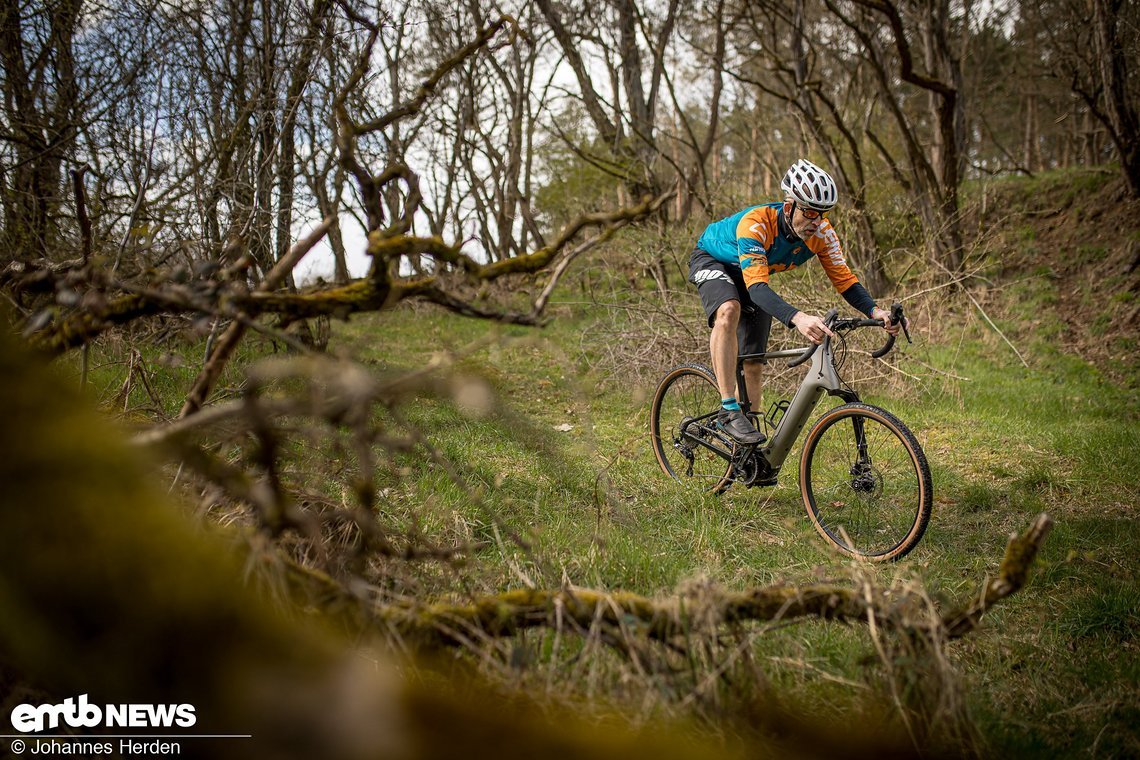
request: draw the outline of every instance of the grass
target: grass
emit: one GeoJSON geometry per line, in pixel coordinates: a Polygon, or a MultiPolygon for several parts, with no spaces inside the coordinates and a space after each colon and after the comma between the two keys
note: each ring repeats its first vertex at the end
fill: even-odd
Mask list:
{"type": "MultiPolygon", "coordinates": [[[[865,388],[867,399],[893,410],[920,436],[935,474],[935,516],[923,543],[901,566],[873,570],[886,580],[896,573],[922,580],[942,601],[962,600],[995,568],[1009,533],[1023,528],[1042,510],[1057,521],[1030,586],[988,617],[982,631],[951,650],[962,676],[970,709],[992,751],[1065,753],[1097,743],[1101,751],[1128,753],[1140,748],[1140,733],[1126,719],[1140,697],[1136,579],[1140,539],[1131,514],[1140,485],[1133,452],[1140,450],[1140,403],[1082,361],[1035,343],[1028,370],[974,323],[953,348],[919,339],[908,356],[968,380],[949,395],[936,389],[894,397],[865,388]]],[[[648,448],[649,387],[596,375],[580,378],[579,331],[593,315],[570,316],[541,331],[493,328],[427,311],[399,310],[337,327],[335,344],[383,370],[409,366],[406,359],[445,336],[454,347],[496,332],[490,344],[467,355],[461,370],[489,380],[498,396],[494,413],[478,418],[463,414],[449,398],[422,398],[406,413],[479,494],[480,507],[470,504],[469,494],[418,453],[400,459],[406,506],[429,534],[460,518],[494,546],[481,553],[484,588],[571,583],[656,595],[696,580],[710,579],[729,588],[843,575],[847,564],[823,546],[804,516],[792,465],[775,489],[734,489],[722,497],[683,492],[660,473],[648,448]],[[516,531],[530,549],[503,540],[502,531],[516,531]]],[[[865,683],[870,646],[863,632],[807,623],[763,645],[777,685],[810,708],[835,717],[834,703],[864,710],[859,689],[837,683],[865,683]]]]}
{"type": "MultiPolygon", "coordinates": [[[[377,472],[378,516],[383,524],[436,545],[483,543],[458,588],[454,572],[433,563],[399,571],[403,592],[432,597],[569,583],[654,596],[710,581],[731,588],[846,577],[850,565],[825,547],[804,516],[795,475],[796,449],[775,489],[733,489],[721,497],[682,491],[660,473],[647,445],[650,384],[583,370],[579,333],[596,315],[571,315],[542,330],[494,327],[421,309],[401,309],[336,326],[331,349],[355,356],[379,376],[416,369],[426,361],[425,346],[462,352],[450,389],[472,382],[491,388],[494,403],[469,407],[455,401],[462,394],[426,393],[383,420],[393,434],[418,430],[425,443],[381,461],[377,472]]],[[[1069,754],[1096,744],[1100,753],[1133,754],[1140,746],[1134,707],[1140,700],[1140,595],[1137,584],[1140,533],[1131,514],[1140,485],[1133,453],[1140,448],[1140,402],[1105,381],[1097,370],[1044,344],[1033,349],[1028,370],[976,323],[967,322],[958,343],[931,343],[920,333],[905,357],[969,380],[934,379],[898,394],[875,384],[859,388],[867,400],[892,410],[918,434],[933,468],[935,515],[922,544],[901,565],[868,570],[886,586],[897,578],[918,580],[944,605],[967,599],[1001,556],[1006,538],[1044,510],[1057,521],[1028,587],[988,616],[982,629],[949,651],[988,753],[1069,754]]],[[[755,637],[752,654],[770,681],[766,687],[823,723],[889,719],[891,709],[877,705],[884,677],[865,630],[810,621],[755,637]]],[[[621,703],[626,677],[613,662],[588,686],[573,681],[563,656],[533,655],[534,679],[519,675],[520,684],[547,684],[552,669],[559,687],[547,697],[621,703]]],[[[294,476],[335,499],[355,467],[349,448],[297,449],[294,476]]],[[[90,373],[90,386],[105,402],[122,388],[124,365],[105,362],[90,373]]],[[[155,392],[175,401],[194,373],[153,371],[155,392]]],[[[650,714],[685,699],[667,680],[657,685],[650,714]]],[[[240,383],[239,363],[255,359],[260,348],[252,343],[223,385],[240,383]]],[[[136,381],[125,406],[151,404],[136,381]]],[[[1012,312],[1011,326],[1027,318],[1012,312]]]]}
{"type": "MultiPolygon", "coordinates": [[[[456,354],[455,366],[397,409],[376,412],[386,434],[418,441],[377,462],[377,515],[385,528],[436,545],[479,544],[473,562],[458,568],[436,562],[373,570],[393,596],[458,597],[527,585],[556,588],[564,583],[661,596],[712,582],[730,588],[851,576],[851,565],[824,546],[805,517],[796,481],[797,446],[776,488],[732,490],[720,497],[680,490],[660,472],[649,448],[648,413],[658,367],[644,359],[639,371],[622,372],[612,359],[641,345],[644,325],[658,317],[627,293],[611,264],[594,279],[614,308],[593,305],[579,292],[562,291],[547,328],[503,327],[409,306],[335,325],[330,350],[354,357],[380,377],[420,369],[437,350],[456,354]]],[[[1026,358],[1027,368],[969,302],[914,304],[916,344],[902,348],[894,372],[852,354],[849,377],[886,376],[856,385],[864,399],[893,411],[919,437],[933,469],[935,516],[921,545],[900,565],[862,569],[883,586],[917,580],[943,606],[968,599],[997,567],[1008,536],[1047,511],[1056,522],[1026,588],[987,615],[981,629],[946,650],[987,756],[1140,756],[1140,531],[1134,512],[1140,490],[1140,398],[1103,369],[1064,349],[1063,286],[1053,261],[1008,271],[1009,281],[989,293],[983,307],[1026,358]]],[[[864,628],[817,622],[755,630],[744,644],[766,682],[739,662],[723,675],[744,693],[768,691],[814,721],[898,730],[884,695],[884,666],[864,628]]],[[[726,717],[726,732],[747,732],[747,709],[723,703],[723,692],[679,689],[677,680],[620,666],[580,641],[560,643],[533,631],[499,652],[498,675],[508,682],[603,713],[617,705],[637,720],[684,705],[700,717],[726,717]]],[[[200,362],[200,349],[143,348],[135,363],[149,372],[150,392],[137,374],[127,383],[128,346],[110,342],[92,365],[88,388],[106,405],[135,415],[173,415],[200,362]]],[[[292,479],[339,502],[355,470],[352,447],[342,442],[293,447],[292,479]]],[[[1060,193],[1048,206],[1070,205],[1104,181],[1094,173],[1070,186],[1049,174],[1026,183],[1034,194],[1060,193]]],[[[240,367],[270,350],[270,344],[251,338],[221,383],[224,394],[241,385],[240,367]]],[[[821,274],[807,269],[792,286],[826,293],[821,274]]],[[[1041,244],[1036,228],[1015,222],[1014,237],[1023,244],[1041,244]]],[[[924,673],[904,650],[887,659],[924,673]]],[[[765,405],[796,379],[773,380],[765,405]]],[[[711,660],[690,652],[700,682],[711,660]]],[[[1076,253],[1090,263],[1104,254],[1090,244],[1076,253]]],[[[1118,293],[1109,303],[1128,308],[1134,296],[1118,293]]]]}

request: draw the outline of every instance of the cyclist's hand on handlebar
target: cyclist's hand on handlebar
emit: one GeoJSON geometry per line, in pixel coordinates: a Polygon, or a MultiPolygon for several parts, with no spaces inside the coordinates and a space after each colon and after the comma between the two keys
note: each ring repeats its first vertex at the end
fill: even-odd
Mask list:
{"type": "MultiPolygon", "coordinates": [[[[883,308],[875,307],[871,314],[871,319],[877,319],[882,320],[884,329],[891,335],[897,336],[902,328],[902,321],[892,324],[891,319],[891,313],[883,308]]],[[[903,320],[907,319],[903,316],[903,320]]]]}
{"type": "Polygon", "coordinates": [[[792,325],[796,327],[801,333],[815,344],[820,344],[826,335],[834,337],[834,333],[828,328],[822,319],[817,316],[800,311],[795,314],[792,319],[792,325]]]}

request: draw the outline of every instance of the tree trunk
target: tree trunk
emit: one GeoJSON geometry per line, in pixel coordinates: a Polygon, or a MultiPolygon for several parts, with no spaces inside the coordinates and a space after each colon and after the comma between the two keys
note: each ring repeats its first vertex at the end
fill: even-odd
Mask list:
{"type": "Polygon", "coordinates": [[[1096,114],[1105,125],[1120,157],[1121,166],[1133,197],[1140,198],[1140,117],[1137,112],[1137,105],[1131,97],[1127,84],[1131,74],[1123,40],[1118,35],[1121,18],[1122,0],[1092,0],[1094,37],[1100,82],[1104,92],[1105,104],[1104,112],[1096,114]]]}
{"type": "Polygon", "coordinates": [[[924,43],[923,55],[930,64],[925,73],[916,71],[913,52],[899,8],[892,0],[853,0],[856,4],[886,18],[899,63],[899,75],[902,81],[928,93],[934,131],[932,141],[923,139],[919,127],[900,102],[899,86],[893,73],[889,73],[877,38],[878,30],[867,19],[849,17],[831,0],[826,0],[828,8],[859,37],[866,51],[885,103],[892,113],[906,148],[911,178],[909,184],[923,224],[929,258],[952,273],[962,265],[962,237],[957,194],[964,160],[965,126],[960,62],[951,54],[949,42],[949,0],[933,0],[918,9],[922,14],[920,36],[924,43]]]}
{"type": "Polygon", "coordinates": [[[1028,93],[1023,100],[1024,122],[1022,161],[1026,169],[1032,172],[1040,171],[1041,165],[1041,159],[1037,97],[1035,93],[1028,93]]]}
{"type": "Polygon", "coordinates": [[[258,52],[259,60],[256,120],[256,163],[253,169],[254,189],[253,221],[251,226],[250,249],[262,276],[268,273],[276,259],[273,242],[274,224],[273,200],[279,132],[276,96],[277,41],[274,37],[273,0],[260,0],[261,25],[258,52]]]}
{"type": "Polygon", "coordinates": [[[74,67],[72,44],[81,11],[82,0],[63,0],[37,11],[34,3],[31,13],[46,13],[51,33],[42,50],[27,50],[35,36],[25,32],[20,4],[9,0],[0,6],[0,61],[4,74],[4,112],[15,150],[15,166],[5,178],[4,229],[0,236],[7,254],[22,260],[51,256],[59,233],[56,215],[62,196],[62,163],[73,149],[78,127],[79,94],[74,67]]]}
{"type": "MultiPolygon", "coordinates": [[[[292,223],[295,199],[295,186],[298,170],[296,154],[296,131],[297,117],[301,107],[301,98],[307,84],[311,78],[311,68],[318,46],[324,41],[319,31],[323,28],[324,16],[331,4],[330,0],[317,0],[312,7],[303,39],[300,53],[289,73],[289,81],[283,108],[278,169],[278,198],[275,261],[281,260],[288,252],[293,243],[292,223]]],[[[290,288],[295,288],[292,272],[287,275],[286,282],[290,288]]]]}

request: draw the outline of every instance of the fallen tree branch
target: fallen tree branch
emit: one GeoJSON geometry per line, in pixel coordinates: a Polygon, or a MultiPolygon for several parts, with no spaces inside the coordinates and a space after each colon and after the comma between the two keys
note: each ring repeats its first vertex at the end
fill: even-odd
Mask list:
{"type": "MultiPolygon", "coordinates": [[[[692,629],[695,623],[680,604],[670,600],[660,601],[629,593],[608,593],[587,589],[543,590],[519,589],[477,599],[468,604],[394,605],[378,608],[375,617],[396,631],[405,639],[421,646],[454,646],[463,643],[454,632],[474,629],[487,636],[497,637],[510,636],[528,628],[552,626],[557,613],[565,621],[587,628],[597,619],[608,626],[623,626],[654,640],[665,642],[692,629]]],[[[755,620],[784,620],[807,616],[843,620],[860,619],[866,615],[868,607],[860,592],[837,585],[815,584],[802,587],[768,587],[722,596],[709,616],[727,623],[755,620]]]]}
{"type": "MultiPolygon", "coordinates": [[[[96,336],[114,326],[127,324],[140,318],[175,311],[166,305],[136,294],[129,294],[108,301],[96,308],[80,310],[63,319],[48,323],[43,327],[30,332],[25,327],[25,337],[34,349],[53,356],[83,345],[96,336]]],[[[30,326],[35,326],[34,317],[30,326]]]]}
{"type": "Polygon", "coordinates": [[[961,610],[943,615],[942,619],[949,638],[958,638],[977,628],[984,613],[996,603],[1018,591],[1025,583],[1031,565],[1053,525],[1052,519],[1042,512],[1024,533],[1011,535],[997,576],[986,584],[982,596],[961,610]]]}
{"type": "MultiPolygon", "coordinates": [[[[544,627],[561,629],[568,623],[586,631],[599,622],[611,628],[634,632],[656,642],[668,643],[695,630],[753,621],[784,622],[804,618],[876,624],[926,637],[935,635],[928,620],[912,621],[903,612],[915,602],[913,593],[891,594],[864,586],[823,583],[798,586],[776,585],[739,592],[712,591],[696,600],[680,597],[656,600],[630,593],[571,588],[554,590],[520,589],[476,598],[467,603],[440,602],[432,604],[404,603],[358,607],[360,623],[381,626],[399,635],[403,641],[425,649],[468,646],[474,631],[479,638],[510,637],[526,629],[544,627]]],[[[1022,588],[1032,563],[1051,527],[1051,519],[1042,513],[1024,533],[1012,536],[996,577],[986,583],[983,595],[959,610],[939,616],[947,638],[958,638],[976,628],[985,611],[1022,588]]],[[[314,590],[328,596],[329,588],[327,581],[314,590]]],[[[292,573],[294,582],[304,578],[305,573],[292,573]]],[[[342,591],[341,600],[350,597],[348,591],[342,591]]]]}
{"type": "Polygon", "coordinates": [[[637,206],[623,208],[613,211],[584,214],[563,228],[555,242],[530,254],[500,260],[482,267],[476,273],[476,278],[490,280],[511,273],[533,273],[545,268],[554,258],[579,232],[587,227],[604,227],[620,223],[624,224],[641,219],[655,212],[676,193],[675,189],[671,189],[657,196],[644,195],[637,206]]]}
{"type": "MultiPolygon", "coordinates": [[[[106,298],[28,333],[25,337],[33,348],[53,356],[84,344],[113,326],[126,324],[143,317],[167,313],[205,312],[232,313],[233,309],[251,318],[266,314],[277,314],[288,322],[328,315],[346,320],[351,314],[385,310],[404,300],[417,299],[431,301],[462,315],[520,324],[538,324],[541,308],[522,314],[483,308],[469,303],[443,288],[447,278],[458,273],[392,280],[375,276],[355,280],[342,286],[324,287],[297,293],[273,290],[285,275],[314,244],[319,233],[327,227],[328,218],[306,240],[302,240],[273,269],[254,292],[247,293],[219,287],[212,295],[216,306],[170,283],[162,287],[136,288],[128,295],[106,298]]],[[[553,243],[528,254],[482,265],[439,238],[421,238],[401,234],[386,238],[376,234],[369,242],[369,254],[390,262],[404,255],[426,255],[461,269],[467,283],[489,282],[513,274],[533,274],[546,268],[583,229],[602,226],[603,232],[593,239],[600,243],[610,229],[617,230],[654,213],[675,192],[671,190],[656,197],[646,196],[638,205],[610,211],[582,215],[567,225],[553,243]]],[[[199,408],[246,327],[232,323],[215,348],[216,366],[202,370],[180,416],[184,416],[199,408]]]]}

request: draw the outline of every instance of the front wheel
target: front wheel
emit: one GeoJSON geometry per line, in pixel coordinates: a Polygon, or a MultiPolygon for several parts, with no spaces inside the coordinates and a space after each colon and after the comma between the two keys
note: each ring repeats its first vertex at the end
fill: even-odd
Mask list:
{"type": "Polygon", "coordinates": [[[921,539],[929,521],[932,508],[932,486],[930,470],[922,448],[907,427],[889,412],[867,404],[849,403],[831,409],[811,429],[806,438],[800,464],[801,491],[808,516],[817,530],[827,541],[845,554],[873,561],[897,560],[912,550],[921,539]]]}
{"type": "Polygon", "coordinates": [[[671,369],[658,385],[651,408],[651,440],[654,453],[663,472],[682,484],[701,490],[719,493],[730,485],[732,442],[716,429],[716,415],[721,407],[721,398],[712,371],[703,365],[689,364],[671,369]]]}

